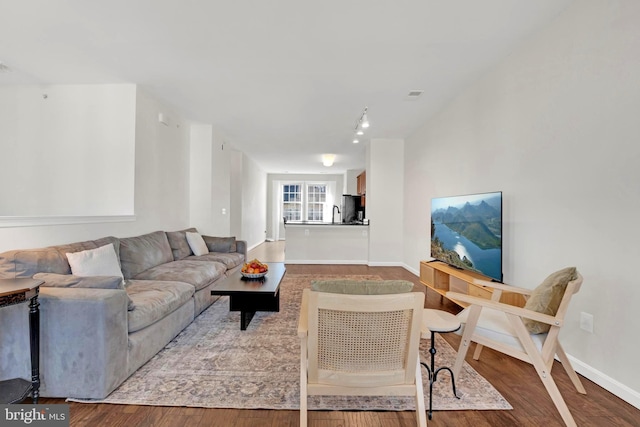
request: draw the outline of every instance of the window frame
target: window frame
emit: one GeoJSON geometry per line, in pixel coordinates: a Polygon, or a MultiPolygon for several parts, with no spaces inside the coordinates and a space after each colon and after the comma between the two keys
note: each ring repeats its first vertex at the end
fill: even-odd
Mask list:
{"type": "Polygon", "coordinates": [[[335,186],[335,182],[331,181],[316,181],[318,180],[308,181],[297,180],[293,181],[283,181],[280,186],[281,200],[281,210],[283,217],[287,217],[287,221],[303,221],[311,223],[319,223],[328,222],[324,218],[333,206],[333,200],[336,198],[332,196],[332,185],[335,186]],[[301,204],[300,219],[292,219],[286,214],[285,203],[293,203],[289,200],[285,201],[285,186],[299,185],[301,189],[301,204]],[[309,189],[314,186],[319,187],[324,187],[324,192],[310,192],[309,189]],[[320,219],[308,219],[311,212],[320,213],[320,219]],[[319,194],[324,196],[324,201],[314,200],[310,196],[319,194]],[[318,204],[322,206],[321,210],[315,209],[310,209],[311,204],[318,204]]]}

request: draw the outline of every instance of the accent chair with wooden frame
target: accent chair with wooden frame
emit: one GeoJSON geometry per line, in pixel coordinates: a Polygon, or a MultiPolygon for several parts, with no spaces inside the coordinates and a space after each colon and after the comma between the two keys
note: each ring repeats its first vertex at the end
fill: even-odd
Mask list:
{"type": "Polygon", "coordinates": [[[568,281],[564,293],[558,296],[559,302],[555,316],[498,302],[503,291],[521,294],[526,300],[531,296],[533,290],[485,281],[476,280],[476,284],[494,288],[491,300],[454,292],[447,292],[446,297],[469,306],[458,315],[463,325],[462,338],[453,370],[456,377],[458,376],[471,342],[477,343],[473,358],[478,361],[484,346],[532,364],[566,425],[577,426],[551,374],[554,358],[556,354],[578,393],[587,394],[558,339],[571,298],[580,289],[583,279],[579,273],[575,272],[575,279],[568,281]],[[548,325],[548,333],[531,333],[531,320],[539,325],[548,325]]]}
{"type": "Polygon", "coordinates": [[[300,410],[300,426],[305,427],[307,423],[307,395],[400,396],[413,396],[416,401],[417,426],[426,427],[426,418],[421,371],[419,361],[419,345],[424,296],[423,292],[413,292],[379,295],[354,295],[313,291],[307,288],[303,293],[298,332],[301,341],[300,410]]]}

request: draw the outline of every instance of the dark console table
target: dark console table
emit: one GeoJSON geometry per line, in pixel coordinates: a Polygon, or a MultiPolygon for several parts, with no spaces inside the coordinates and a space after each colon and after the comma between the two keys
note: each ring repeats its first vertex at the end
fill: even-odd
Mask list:
{"type": "Polygon", "coordinates": [[[22,401],[31,393],[34,405],[38,402],[40,382],[39,371],[39,304],[38,300],[39,288],[43,281],[31,279],[0,279],[0,308],[29,301],[29,320],[30,342],[31,370],[32,375],[31,382],[21,378],[17,378],[0,381],[0,403],[6,404],[17,403],[22,401]]]}

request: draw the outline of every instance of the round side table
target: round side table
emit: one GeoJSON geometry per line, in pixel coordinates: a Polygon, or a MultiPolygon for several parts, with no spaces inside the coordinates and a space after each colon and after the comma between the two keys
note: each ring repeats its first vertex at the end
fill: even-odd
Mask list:
{"type": "Polygon", "coordinates": [[[454,374],[450,367],[440,367],[435,370],[435,356],[436,352],[435,343],[435,333],[447,333],[456,331],[461,327],[461,323],[455,315],[441,310],[429,309],[423,309],[423,315],[421,333],[421,338],[430,338],[431,342],[429,351],[430,355],[430,366],[423,362],[420,364],[427,369],[429,376],[429,406],[428,417],[432,420],[432,399],[433,383],[436,382],[438,373],[442,370],[448,370],[451,376],[453,392],[454,396],[459,399],[459,397],[456,392],[454,374]]]}

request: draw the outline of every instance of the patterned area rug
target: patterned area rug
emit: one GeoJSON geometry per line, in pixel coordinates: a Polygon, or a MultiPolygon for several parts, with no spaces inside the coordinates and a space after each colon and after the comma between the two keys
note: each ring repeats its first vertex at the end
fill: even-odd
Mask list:
{"type": "MultiPolygon", "coordinates": [[[[280,313],[257,313],[245,332],[240,330],[238,312],[229,312],[228,297],[223,297],[206,310],[161,351],[106,398],[102,403],[217,408],[262,409],[299,409],[299,340],[297,336],[297,327],[302,290],[310,286],[311,280],[339,278],[335,276],[302,275],[287,274],[281,285],[280,313]]],[[[512,408],[494,387],[465,362],[461,376],[455,380],[460,399],[453,398],[449,373],[442,372],[434,386],[433,410],[503,410],[512,408]]],[[[309,409],[348,410],[410,410],[415,407],[411,398],[395,397],[309,397],[309,409]]],[[[445,340],[437,336],[436,366],[452,366],[456,352],[445,340]]],[[[428,360],[429,340],[422,340],[420,349],[423,360],[428,360]]],[[[423,368],[423,381],[427,381],[425,385],[425,402],[428,408],[428,377],[423,368]]],[[[338,276],[351,279],[381,279],[376,276],[338,276]]]]}

